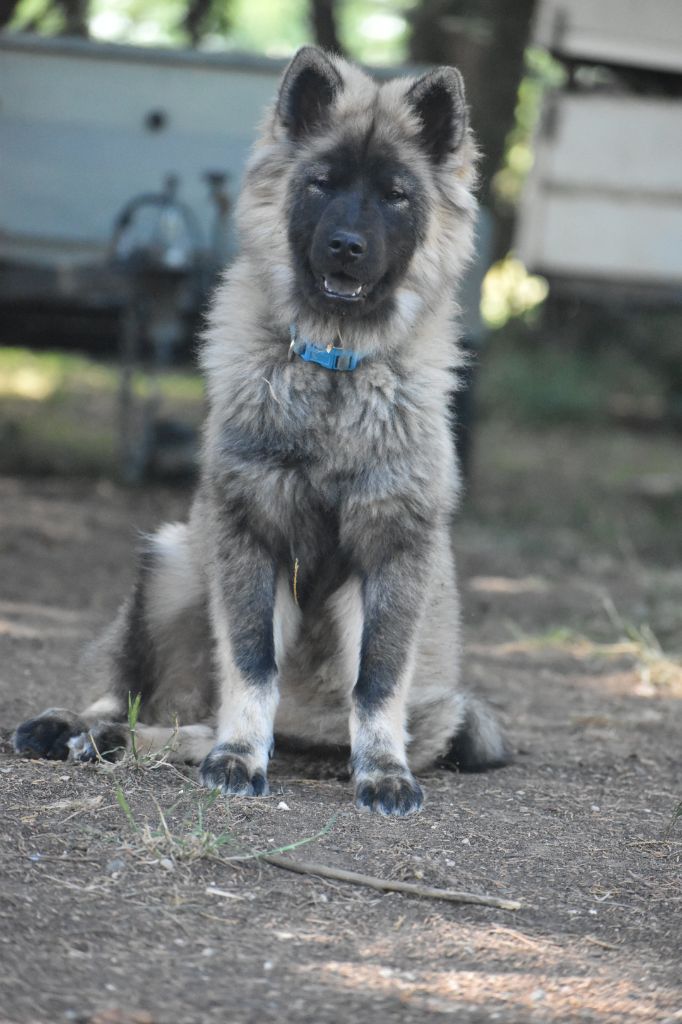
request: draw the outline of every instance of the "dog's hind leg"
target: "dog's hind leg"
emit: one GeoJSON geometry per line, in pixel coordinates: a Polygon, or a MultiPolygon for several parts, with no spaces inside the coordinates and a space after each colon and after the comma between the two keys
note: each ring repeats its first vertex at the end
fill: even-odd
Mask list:
{"type": "MultiPolygon", "coordinates": [[[[134,732],[136,753],[139,758],[158,757],[173,763],[199,764],[212,748],[215,741],[215,731],[209,724],[193,724],[173,727],[136,724],[134,732]]],[[[91,729],[69,739],[68,743],[70,759],[77,761],[91,761],[101,758],[110,760],[132,749],[132,734],[129,726],[108,722],[100,722],[91,729]]]]}
{"type": "Polygon", "coordinates": [[[503,732],[491,708],[459,686],[460,667],[459,610],[452,553],[448,539],[441,537],[441,545],[435,563],[429,599],[419,632],[419,643],[414,686],[410,694],[408,707],[409,751],[410,764],[417,773],[436,764],[464,771],[481,771],[506,764],[509,760],[509,751],[503,732]]]}
{"type": "Polygon", "coordinates": [[[147,540],[139,561],[136,583],[111,625],[87,653],[82,666],[95,690],[106,694],[79,713],[54,707],[20,725],[13,736],[15,752],[25,757],[64,760],[70,756],[85,760],[103,757],[114,758],[127,748],[129,739],[128,704],[140,694],[139,725],[160,722],[170,725],[178,717],[181,723],[205,722],[211,711],[211,650],[202,577],[193,554],[189,529],[183,524],[168,524],[147,540]]]}
{"type": "Polygon", "coordinates": [[[64,708],[49,708],[34,718],[28,720],[19,725],[13,736],[13,744],[16,754],[33,759],[66,760],[70,755],[71,745],[74,739],[87,736],[91,730],[96,728],[99,737],[98,750],[105,756],[126,746],[126,728],[124,722],[124,710],[121,703],[112,693],[94,702],[78,714],[64,708]]]}
{"type": "MultiPolygon", "coordinates": [[[[19,755],[35,759],[66,760],[70,754],[72,740],[86,736],[98,723],[98,749],[103,754],[125,746],[125,722],[127,715],[127,693],[134,695],[143,690],[146,698],[153,687],[154,665],[154,645],[150,636],[147,611],[149,582],[153,567],[151,551],[146,550],[139,559],[137,575],[132,591],[121,606],[114,620],[98,640],[86,650],[81,666],[96,691],[103,691],[104,695],[78,713],[66,708],[50,708],[19,725],[13,736],[14,749],[19,755]]],[[[92,758],[98,755],[92,749],[92,758]]]]}

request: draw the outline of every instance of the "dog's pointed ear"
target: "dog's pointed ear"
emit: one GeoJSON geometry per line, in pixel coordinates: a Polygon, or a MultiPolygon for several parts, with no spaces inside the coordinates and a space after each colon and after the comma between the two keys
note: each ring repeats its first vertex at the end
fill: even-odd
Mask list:
{"type": "Polygon", "coordinates": [[[340,73],[325,52],[313,46],[304,46],[297,52],[284,73],[277,104],[277,116],[292,139],[299,139],[313,132],[325,123],[329,108],[343,84],[340,73]]]}
{"type": "Polygon", "coordinates": [[[441,163],[448,154],[455,151],[463,141],[468,129],[468,114],[466,105],[463,80],[459,71],[452,67],[444,66],[426,74],[415,82],[408,92],[408,97],[421,123],[420,140],[423,147],[434,163],[441,163]]]}

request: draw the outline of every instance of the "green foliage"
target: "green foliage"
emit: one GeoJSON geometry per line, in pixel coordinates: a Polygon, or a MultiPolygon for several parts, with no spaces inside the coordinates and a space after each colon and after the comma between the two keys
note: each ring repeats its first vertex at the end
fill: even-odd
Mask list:
{"type": "Polygon", "coordinates": [[[116,799],[126,817],[131,828],[134,832],[138,831],[138,827],[131,809],[126,797],[121,787],[117,785],[115,791],[116,795],[116,799]]]}
{"type": "Polygon", "coordinates": [[[522,262],[509,255],[493,265],[488,271],[484,279],[481,292],[481,313],[485,322],[491,327],[496,328],[504,326],[511,318],[522,318],[531,323],[548,294],[548,284],[544,278],[529,274],[522,262]]]}
{"type": "Polygon", "coordinates": [[[399,65],[406,60],[408,51],[409,29],[408,17],[410,10],[416,6],[415,0],[395,0],[391,3],[381,0],[346,0],[337,4],[337,16],[340,38],[347,51],[353,58],[371,65],[399,65]]]}
{"type": "Polygon", "coordinates": [[[141,704],[141,694],[137,694],[134,699],[129,691],[128,696],[128,723],[130,735],[131,749],[132,756],[136,764],[140,764],[140,759],[137,744],[136,730],[141,704]]]}
{"type": "MultiPolygon", "coordinates": [[[[313,42],[309,0],[212,0],[198,7],[196,18],[189,14],[193,6],[186,0],[90,0],[88,18],[89,33],[93,39],[121,43],[176,47],[196,44],[207,50],[250,51],[276,57],[290,55],[298,46],[313,42]]],[[[372,64],[401,64],[406,58],[409,32],[408,13],[417,0],[338,0],[335,11],[341,44],[353,58],[372,64]]],[[[47,36],[64,32],[65,19],[61,8],[48,0],[21,0],[10,25],[11,29],[37,31],[47,36]]]]}
{"type": "Polygon", "coordinates": [[[10,30],[23,31],[35,31],[45,35],[55,35],[64,31],[65,21],[63,10],[49,0],[21,0],[16,9],[12,18],[9,23],[10,30]]]}
{"type": "Polygon", "coordinates": [[[513,207],[518,203],[523,185],[533,163],[532,141],[539,118],[544,95],[548,90],[557,89],[564,83],[566,75],[562,66],[546,51],[538,47],[529,46],[525,54],[526,73],[519,86],[514,126],[507,136],[505,158],[502,166],[495,176],[493,187],[496,198],[503,206],[513,207]]]}
{"type": "Polygon", "coordinates": [[[512,345],[506,346],[502,339],[494,338],[495,351],[486,361],[485,377],[482,382],[482,401],[486,407],[515,419],[535,424],[576,420],[584,421],[603,418],[606,410],[606,383],[595,374],[587,361],[571,352],[556,350],[547,346],[539,346],[532,352],[512,345]]]}
{"type": "Polygon", "coordinates": [[[257,4],[251,0],[233,0],[233,12],[232,29],[228,38],[209,37],[205,43],[212,49],[224,49],[262,53],[269,56],[288,56],[299,46],[312,41],[307,16],[307,4],[298,0],[261,0],[257,4]]]}
{"type": "Polygon", "coordinates": [[[152,797],[159,823],[153,826],[149,821],[136,818],[120,785],[115,785],[116,800],[136,838],[132,850],[147,855],[151,853],[169,868],[178,862],[193,862],[205,858],[225,863],[264,859],[273,854],[287,853],[326,837],[334,827],[338,814],[334,814],[319,831],[276,847],[259,850],[246,849],[241,846],[237,835],[224,823],[227,816],[229,827],[230,801],[221,799],[219,790],[193,792],[190,798],[189,813],[185,813],[179,820],[175,812],[182,801],[178,800],[168,810],[163,810],[156,799],[152,797]],[[225,846],[232,846],[233,852],[226,856],[224,851],[225,846]],[[217,823],[219,830],[212,828],[217,823]]]}
{"type": "MultiPolygon", "coordinates": [[[[607,333],[605,323],[601,334],[588,317],[575,337],[569,337],[546,316],[533,324],[511,319],[503,329],[491,333],[482,355],[478,392],[482,415],[500,415],[513,421],[534,426],[565,422],[588,424],[604,423],[628,410],[635,416],[646,417],[651,409],[661,421],[666,412],[668,374],[660,372],[650,350],[646,357],[635,358],[623,347],[623,337],[616,332],[607,333]]],[[[640,313],[639,318],[645,323],[655,315],[640,313]]]]}

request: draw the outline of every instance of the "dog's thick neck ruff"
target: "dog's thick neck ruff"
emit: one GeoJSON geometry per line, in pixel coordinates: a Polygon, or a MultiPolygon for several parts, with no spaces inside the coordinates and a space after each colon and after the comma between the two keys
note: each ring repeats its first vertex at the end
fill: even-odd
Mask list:
{"type": "Polygon", "coordinates": [[[333,371],[352,371],[359,365],[363,358],[362,354],[342,347],[334,346],[330,343],[326,344],[320,344],[299,335],[297,325],[293,322],[289,328],[291,341],[289,351],[290,359],[295,354],[306,362],[311,362],[333,371]]]}

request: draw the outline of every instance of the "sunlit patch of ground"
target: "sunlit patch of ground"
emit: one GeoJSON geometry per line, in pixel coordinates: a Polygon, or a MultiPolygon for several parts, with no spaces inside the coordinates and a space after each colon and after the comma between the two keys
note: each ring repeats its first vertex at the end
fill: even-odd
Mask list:
{"type": "Polygon", "coordinates": [[[513,1019],[535,1021],[576,1019],[631,1024],[655,1021],[664,1009],[672,1012],[678,1008],[672,1001],[666,1006],[648,992],[602,968],[592,977],[562,971],[560,977],[542,970],[528,971],[513,969],[502,972],[491,971],[482,965],[480,970],[402,971],[391,966],[329,961],[321,966],[321,971],[338,985],[356,991],[368,990],[386,995],[397,995],[403,1005],[430,1013],[455,1014],[463,1009],[484,1008],[490,1020],[504,1019],[506,1011],[511,1011],[513,1019]]]}

